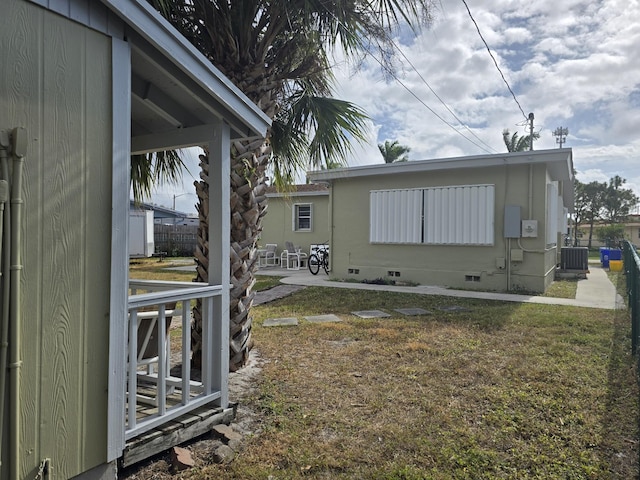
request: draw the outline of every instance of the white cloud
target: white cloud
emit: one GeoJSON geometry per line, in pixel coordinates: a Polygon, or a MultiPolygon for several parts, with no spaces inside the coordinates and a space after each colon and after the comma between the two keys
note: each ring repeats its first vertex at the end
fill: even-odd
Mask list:
{"type": "Polygon", "coordinates": [[[536,144],[537,149],[557,147],[552,131],[559,126],[568,127],[570,132],[565,145],[574,149],[574,163],[582,176],[603,181],[618,173],[629,180],[627,184],[640,187],[640,170],[635,166],[640,153],[637,131],[640,120],[640,62],[635,61],[640,43],[640,6],[637,1],[624,3],[618,0],[604,0],[596,4],[582,0],[565,0],[560,9],[557,1],[530,2],[503,0],[489,0],[470,8],[501,69],[522,107],[521,111],[508,90],[462,4],[443,4],[431,29],[424,32],[411,44],[403,46],[403,52],[430,86],[426,84],[405,60],[400,79],[427,107],[396,82],[385,83],[376,63],[365,59],[366,68],[350,79],[337,71],[339,86],[336,96],[348,99],[366,109],[378,127],[378,137],[371,140],[371,147],[358,164],[378,162],[373,149],[386,139],[395,140],[412,148],[410,158],[418,159],[483,153],[487,147],[464,128],[430,91],[429,86],[479,138],[495,151],[504,151],[501,134],[504,127],[523,135],[528,133],[521,124],[530,111],[535,113],[535,129],[543,136],[536,144]],[[455,130],[439,119],[429,109],[454,126],[455,130]]]}

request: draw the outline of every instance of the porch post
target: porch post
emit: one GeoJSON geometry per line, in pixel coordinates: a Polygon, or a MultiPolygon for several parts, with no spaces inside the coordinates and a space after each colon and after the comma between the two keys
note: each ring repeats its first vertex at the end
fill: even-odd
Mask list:
{"type": "Polygon", "coordinates": [[[113,37],[112,42],[112,74],[113,88],[112,130],[113,134],[112,151],[113,162],[112,167],[111,271],[109,326],[109,369],[107,427],[107,460],[112,461],[121,456],[125,445],[125,388],[126,380],[128,293],[128,232],[130,164],[131,70],[130,45],[126,42],[113,37]]]}
{"type": "Polygon", "coordinates": [[[220,406],[224,408],[228,406],[229,339],[229,293],[230,271],[230,139],[230,127],[226,124],[220,122],[215,125],[212,139],[209,145],[209,223],[208,227],[209,249],[209,259],[208,280],[210,285],[222,285],[222,295],[213,297],[212,352],[212,361],[209,365],[212,370],[212,383],[213,391],[221,391],[220,406]]]}

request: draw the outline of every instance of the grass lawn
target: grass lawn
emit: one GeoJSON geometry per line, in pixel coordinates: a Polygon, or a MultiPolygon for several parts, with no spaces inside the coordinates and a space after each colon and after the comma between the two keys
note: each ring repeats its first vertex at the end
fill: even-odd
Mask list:
{"type": "MultiPolygon", "coordinates": [[[[236,460],[227,466],[213,465],[180,473],[181,478],[276,479],[504,479],[629,479],[638,477],[638,390],[635,363],[630,351],[628,312],[581,308],[314,287],[253,309],[255,347],[264,361],[256,393],[244,401],[260,415],[260,433],[246,439],[236,460]],[[298,327],[261,327],[265,318],[297,316],[301,321],[298,327]],[[350,314],[351,310],[380,309],[392,314],[392,318],[363,320],[350,314]],[[333,313],[344,319],[341,323],[313,324],[303,321],[302,316],[333,313]],[[433,313],[409,318],[393,312],[393,308],[421,307],[433,313]],[[438,308],[453,305],[465,307],[469,311],[445,312],[438,308]]],[[[611,278],[622,283],[622,274],[611,278]]]]}

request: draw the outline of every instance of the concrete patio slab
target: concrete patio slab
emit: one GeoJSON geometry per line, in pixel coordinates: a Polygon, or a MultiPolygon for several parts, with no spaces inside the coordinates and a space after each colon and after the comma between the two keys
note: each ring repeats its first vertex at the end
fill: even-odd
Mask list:
{"type": "Polygon", "coordinates": [[[472,310],[470,309],[456,305],[453,305],[449,306],[439,307],[438,309],[442,311],[451,312],[468,312],[472,310]]]}
{"type": "Polygon", "coordinates": [[[350,312],[353,314],[361,318],[368,318],[366,319],[375,318],[384,318],[391,317],[391,315],[385,312],[378,310],[361,310],[363,311],[358,311],[350,312]]]}
{"type": "Polygon", "coordinates": [[[395,311],[407,316],[429,315],[433,313],[433,312],[420,308],[402,308],[398,309],[395,309],[395,311]]]}
{"type": "Polygon", "coordinates": [[[342,322],[342,319],[335,315],[331,314],[327,314],[323,315],[309,316],[302,317],[307,321],[313,323],[329,323],[342,322]]]}
{"type": "Polygon", "coordinates": [[[285,318],[281,318],[267,319],[263,322],[263,326],[267,327],[282,326],[298,326],[298,319],[294,317],[287,317],[285,318]]]}

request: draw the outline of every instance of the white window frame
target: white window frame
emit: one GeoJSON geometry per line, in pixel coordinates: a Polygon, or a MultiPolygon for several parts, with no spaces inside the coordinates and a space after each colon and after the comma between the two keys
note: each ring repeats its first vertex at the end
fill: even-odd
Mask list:
{"type": "Polygon", "coordinates": [[[293,205],[292,212],[292,227],[293,231],[300,232],[311,232],[313,229],[313,203],[297,203],[293,205]],[[308,217],[301,217],[299,211],[300,207],[309,207],[309,212],[308,216],[309,224],[308,228],[304,228],[300,227],[300,219],[308,217]]]}
{"type": "Polygon", "coordinates": [[[546,226],[546,244],[550,246],[557,245],[561,219],[559,213],[559,205],[562,205],[558,195],[558,182],[551,182],[547,183],[546,194],[547,192],[546,226]]]}

